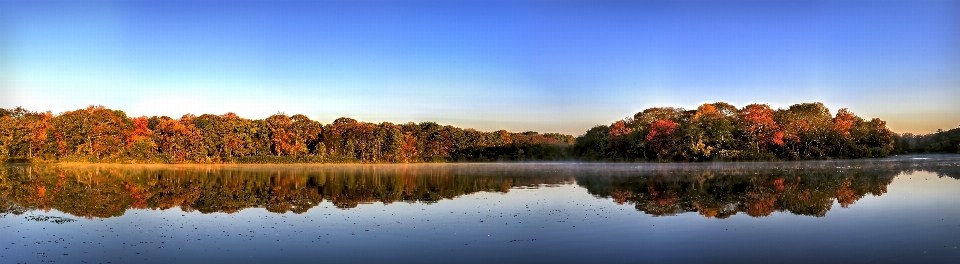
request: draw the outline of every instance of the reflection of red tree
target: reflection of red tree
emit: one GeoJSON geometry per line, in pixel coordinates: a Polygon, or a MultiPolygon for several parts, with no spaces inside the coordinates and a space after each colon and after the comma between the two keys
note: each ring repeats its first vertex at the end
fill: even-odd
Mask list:
{"type": "Polygon", "coordinates": [[[874,193],[872,193],[876,196],[880,196],[885,193],[887,192],[887,186],[885,185],[879,185],[878,187],[878,191],[874,193]]]}
{"type": "Polygon", "coordinates": [[[36,187],[37,191],[38,197],[42,199],[45,197],[46,190],[46,186],[42,185],[36,187]]]}
{"type": "Polygon", "coordinates": [[[508,193],[512,187],[512,186],[511,182],[506,181],[502,181],[501,184],[499,191],[502,193],[508,193]]]}
{"type": "Polygon", "coordinates": [[[848,179],[844,181],[844,182],[837,191],[837,200],[840,204],[842,208],[848,208],[850,205],[855,203],[858,198],[854,190],[851,189],[852,182],[848,179]]]}
{"type": "Polygon", "coordinates": [[[662,192],[658,191],[654,186],[647,186],[648,192],[650,196],[652,202],[660,206],[666,206],[675,204],[679,199],[675,193],[669,190],[662,192]]]}
{"type": "Polygon", "coordinates": [[[125,185],[125,188],[128,192],[133,200],[133,205],[132,203],[131,208],[140,209],[144,209],[148,208],[147,199],[149,195],[146,190],[138,187],[127,182],[125,185]]]}
{"type": "Polygon", "coordinates": [[[719,211],[715,208],[707,206],[702,205],[698,203],[694,203],[694,207],[699,213],[701,215],[707,218],[712,218],[718,215],[719,211]]]}
{"type": "Polygon", "coordinates": [[[746,203],[747,207],[746,213],[751,216],[756,217],[767,216],[773,213],[776,209],[775,205],[778,199],[777,195],[767,191],[760,186],[758,186],[758,190],[754,190],[747,192],[747,199],[746,203]]]}
{"type": "Polygon", "coordinates": [[[611,196],[616,203],[621,205],[627,202],[627,199],[634,197],[632,192],[620,190],[619,189],[614,191],[611,194],[611,196]]]}
{"type": "Polygon", "coordinates": [[[774,185],[776,188],[778,192],[783,192],[785,188],[784,183],[784,179],[782,178],[776,178],[778,179],[774,180],[774,185]]]}

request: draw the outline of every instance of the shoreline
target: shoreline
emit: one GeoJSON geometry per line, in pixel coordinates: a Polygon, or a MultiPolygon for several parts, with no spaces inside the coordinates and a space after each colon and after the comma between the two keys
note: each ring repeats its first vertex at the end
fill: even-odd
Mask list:
{"type": "Polygon", "coordinates": [[[600,161],[556,160],[500,161],[480,162],[476,161],[466,162],[453,162],[449,161],[439,162],[382,163],[334,162],[326,163],[322,162],[260,163],[133,163],[99,162],[70,161],[66,162],[13,162],[5,161],[0,163],[4,165],[31,166],[46,166],[50,165],[66,167],[83,167],[96,166],[105,167],[109,166],[128,167],[174,168],[181,167],[187,168],[208,167],[226,168],[235,167],[357,167],[405,165],[422,166],[476,165],[485,164],[497,165],[512,164],[571,164],[594,165],[614,165],[619,164],[626,165],[630,164],[643,165],[668,165],[672,166],[683,165],[698,165],[696,166],[723,164],[764,164],[809,162],[876,161],[907,156],[945,156],[960,155],[960,153],[913,153],[909,154],[891,155],[886,157],[872,158],[840,159],[805,160],[773,160],[767,161],[761,160],[749,161],[721,161],[683,162],[664,162],[648,161],[622,162],[600,161]]]}

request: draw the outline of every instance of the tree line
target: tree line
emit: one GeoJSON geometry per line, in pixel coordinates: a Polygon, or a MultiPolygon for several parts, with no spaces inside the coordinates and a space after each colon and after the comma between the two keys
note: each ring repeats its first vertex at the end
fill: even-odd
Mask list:
{"type": "Polygon", "coordinates": [[[640,161],[771,160],[809,160],[818,159],[884,157],[895,153],[895,134],[886,127],[886,122],[876,118],[866,121],[846,109],[840,109],[833,117],[827,107],[820,102],[795,104],[786,109],[773,109],[767,104],[752,104],[739,108],[724,102],[702,104],[695,110],[666,107],[650,108],[608,125],[595,126],[576,139],[572,153],[586,160],[640,161]]]}
{"type": "Polygon", "coordinates": [[[896,141],[896,148],[899,153],[960,153],[960,127],[945,131],[939,129],[934,133],[922,135],[916,135],[909,133],[895,135],[896,141]]]}
{"type": "Polygon", "coordinates": [[[85,161],[179,163],[217,163],[354,162],[391,163],[457,161],[547,160],[565,157],[565,146],[573,143],[574,137],[555,133],[542,134],[535,132],[512,133],[504,130],[487,132],[442,125],[432,122],[397,124],[387,122],[367,123],[344,117],[336,119],[330,124],[323,124],[300,114],[290,116],[279,113],[264,119],[246,119],[231,113],[221,115],[206,114],[199,116],[188,114],[176,119],[167,116],[139,117],[128,117],[125,112],[98,106],[84,108],[55,115],[50,112],[32,112],[22,108],[0,109],[0,159],[19,161],[85,161]]]}
{"type": "Polygon", "coordinates": [[[578,137],[556,133],[492,131],[486,132],[429,122],[397,124],[387,122],[369,123],[341,117],[326,125],[299,114],[291,116],[279,113],[264,119],[246,119],[231,113],[220,115],[205,114],[200,116],[188,114],[176,119],[167,116],[129,117],[123,111],[94,106],[54,115],[50,112],[33,112],[20,108],[0,110],[0,159],[16,161],[79,161],[177,163],[253,163],[332,162],[405,163],[414,162],[571,160],[602,161],[813,160],[817,159],[882,157],[894,154],[921,152],[957,152],[960,144],[960,129],[928,135],[895,134],[886,127],[886,122],[877,118],[866,120],[843,108],[834,115],[821,103],[803,103],[776,110],[765,104],[752,104],[739,108],[724,102],[702,104],[695,110],[667,107],[650,108],[608,125],[597,125],[578,137]]]}

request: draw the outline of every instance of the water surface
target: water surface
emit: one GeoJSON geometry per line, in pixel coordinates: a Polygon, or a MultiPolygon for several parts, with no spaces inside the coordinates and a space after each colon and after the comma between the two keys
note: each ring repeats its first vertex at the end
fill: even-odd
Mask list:
{"type": "Polygon", "coordinates": [[[960,263],[960,155],[925,155],[863,160],[759,163],[643,164],[548,163],[278,166],[225,165],[207,166],[165,165],[8,165],[0,169],[0,263],[65,262],[69,263],[184,262],[415,262],[439,263],[460,262],[601,262],[847,262],[866,263],[907,262],[960,263]]]}

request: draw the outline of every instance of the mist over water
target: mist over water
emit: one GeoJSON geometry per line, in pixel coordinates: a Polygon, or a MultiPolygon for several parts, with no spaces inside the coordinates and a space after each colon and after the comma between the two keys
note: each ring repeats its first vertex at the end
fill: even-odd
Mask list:
{"type": "Polygon", "coordinates": [[[0,262],[189,262],[368,262],[391,261],[444,263],[453,262],[694,262],[943,262],[960,260],[960,159],[960,155],[914,155],[878,159],[829,161],[671,164],[647,163],[508,163],[373,165],[9,165],[0,168],[0,262]]]}

